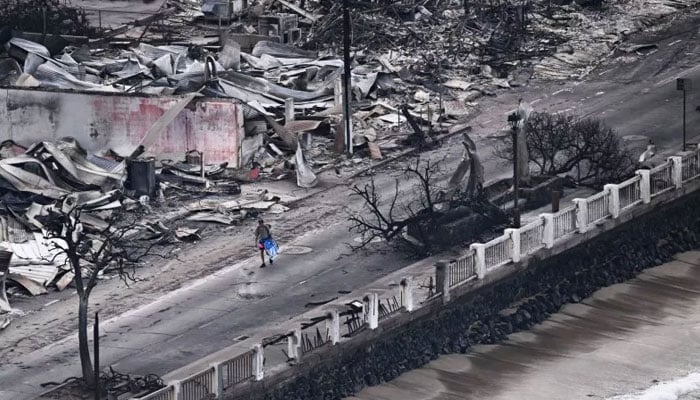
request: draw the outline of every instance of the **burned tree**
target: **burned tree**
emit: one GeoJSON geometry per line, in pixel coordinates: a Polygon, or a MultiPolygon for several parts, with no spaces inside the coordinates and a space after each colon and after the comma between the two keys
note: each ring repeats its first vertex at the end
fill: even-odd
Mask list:
{"type": "Polygon", "coordinates": [[[469,240],[507,220],[502,212],[485,198],[482,186],[483,174],[474,152],[470,158],[470,142],[465,142],[465,157],[447,186],[438,185],[438,179],[444,173],[443,162],[423,161],[417,159],[404,168],[404,182],[410,187],[405,189],[401,187],[401,180],[395,179],[393,193],[385,199],[380,194],[374,179],[362,187],[354,186],[352,195],[360,197],[364,202],[363,211],[350,215],[351,231],[361,234],[362,242],[353,248],[363,248],[378,238],[390,242],[395,241],[420,255],[427,255],[440,248],[469,240]],[[467,171],[472,171],[466,180],[467,171]]]}
{"type": "Polygon", "coordinates": [[[64,1],[56,0],[0,0],[0,7],[4,10],[0,15],[0,26],[7,26],[19,31],[40,32],[52,34],[73,35],[88,36],[96,33],[96,29],[91,27],[84,10],[67,6],[64,1]]]}
{"type": "Polygon", "coordinates": [[[144,242],[131,237],[135,230],[137,216],[124,213],[120,210],[113,212],[107,220],[106,227],[97,228],[86,221],[95,218],[76,203],[74,198],[67,197],[60,206],[52,207],[45,216],[37,217],[45,227],[45,237],[54,247],[58,256],[64,256],[73,274],[79,302],[78,319],[79,352],[84,383],[92,388],[99,377],[99,371],[94,371],[91,361],[88,339],[88,308],[90,295],[97,284],[99,275],[107,270],[115,271],[126,284],[134,281],[135,265],[146,256],[157,253],[151,251],[156,242],[144,242]]]}
{"type": "Polygon", "coordinates": [[[349,218],[352,224],[351,231],[362,234],[362,242],[357,248],[364,247],[378,238],[390,242],[396,240],[412,249],[422,253],[430,250],[430,244],[425,237],[418,237],[419,243],[411,240],[404,234],[409,225],[431,220],[446,200],[438,201],[437,196],[440,190],[435,183],[435,176],[441,172],[441,163],[417,159],[404,168],[404,179],[409,180],[416,180],[409,191],[401,190],[399,178],[395,180],[393,193],[386,203],[378,191],[374,178],[362,187],[355,185],[352,189],[352,195],[360,197],[364,202],[364,213],[351,214],[349,218]],[[407,192],[418,192],[416,197],[409,196],[407,192]]]}
{"type": "MultiPolygon", "coordinates": [[[[569,174],[580,184],[596,186],[626,177],[633,168],[633,161],[629,153],[625,150],[619,137],[614,130],[604,125],[600,120],[587,118],[579,119],[569,115],[532,112],[525,125],[526,144],[530,163],[535,165],[539,176],[550,176],[569,174]]],[[[494,153],[504,160],[512,161],[512,140],[510,136],[506,136],[494,153]]]]}

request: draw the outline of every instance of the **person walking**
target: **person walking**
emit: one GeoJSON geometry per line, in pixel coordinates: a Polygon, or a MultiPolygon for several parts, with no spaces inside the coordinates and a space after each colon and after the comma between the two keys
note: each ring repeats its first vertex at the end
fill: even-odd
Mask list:
{"type": "Polygon", "coordinates": [[[258,220],[258,225],[255,232],[256,243],[258,248],[260,252],[262,263],[260,267],[263,268],[266,266],[265,259],[265,252],[268,251],[271,266],[273,264],[273,260],[274,254],[269,253],[269,249],[274,246],[274,242],[272,238],[270,226],[265,224],[262,218],[258,220]]]}

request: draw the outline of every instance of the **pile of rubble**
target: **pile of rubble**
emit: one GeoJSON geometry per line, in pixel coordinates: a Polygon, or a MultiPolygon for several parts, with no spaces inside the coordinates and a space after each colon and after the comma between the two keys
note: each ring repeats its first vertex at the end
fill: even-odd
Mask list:
{"type": "MultiPolygon", "coordinates": [[[[89,46],[41,45],[18,36],[0,38],[8,57],[0,60],[0,84],[38,88],[165,95],[192,93],[239,99],[244,105],[248,137],[244,150],[244,165],[263,164],[263,171],[277,177],[280,171],[300,161],[312,169],[338,160],[333,154],[335,138],[342,137],[339,81],[344,63],[332,54],[339,54],[342,40],[342,6],[326,0],[294,2],[279,0],[250,5],[239,17],[225,20],[222,29],[207,24],[198,1],[176,0],[158,23],[117,32],[110,42],[89,46]],[[166,37],[171,44],[158,46],[144,42],[166,37]],[[138,45],[122,46],[136,41],[138,45]]],[[[523,85],[531,76],[564,79],[582,76],[645,16],[629,12],[629,5],[610,5],[603,11],[589,10],[573,5],[556,6],[548,2],[408,2],[379,1],[353,4],[352,17],[353,34],[352,73],[355,145],[367,155],[379,156],[400,146],[410,134],[433,134],[470,118],[476,111],[478,98],[504,88],[523,85]],[[400,110],[405,107],[414,123],[410,123],[400,110]],[[610,14],[611,18],[601,18],[602,13],[610,14]]],[[[686,5],[680,1],[661,0],[664,13],[686,5]]]]}
{"type": "MultiPolygon", "coordinates": [[[[528,1],[410,2],[380,1],[352,4],[353,45],[356,49],[384,54],[398,69],[408,65],[425,72],[431,71],[436,81],[457,76],[488,85],[490,79],[507,79],[507,83],[523,84],[521,75],[547,79],[578,79],[586,75],[603,58],[616,49],[625,36],[638,31],[654,29],[659,18],[697,4],[696,0],[642,0],[636,1],[610,1],[602,8],[589,8],[573,3],[556,4],[546,1],[528,1]],[[490,73],[478,75],[486,68],[490,73]]],[[[312,25],[305,46],[311,48],[331,47],[338,50],[342,45],[342,5],[338,2],[320,0],[307,2],[310,14],[319,15],[318,22],[312,25]]],[[[495,86],[504,87],[505,81],[496,81],[495,86]]],[[[276,10],[285,10],[284,6],[278,6],[276,10]]]]}
{"type": "MultiPolygon", "coordinates": [[[[235,98],[243,104],[246,123],[252,133],[244,145],[244,165],[251,165],[255,161],[267,168],[277,165],[301,165],[294,171],[312,171],[303,165],[307,159],[302,153],[306,150],[327,160],[310,164],[313,168],[336,158],[331,155],[342,115],[340,101],[340,78],[343,65],[341,60],[324,54],[272,41],[259,41],[246,53],[234,39],[224,35],[224,43],[219,52],[181,46],[155,46],[144,43],[125,50],[69,46],[49,48],[21,37],[12,37],[3,44],[7,58],[0,58],[0,83],[16,87],[73,90],[97,93],[107,92],[138,93],[153,95],[178,95],[190,93],[200,93],[210,97],[235,98]],[[320,140],[311,140],[307,132],[320,140]]],[[[360,149],[371,141],[375,156],[380,157],[380,151],[395,149],[397,145],[396,128],[406,120],[398,111],[398,107],[379,98],[403,91],[407,86],[396,69],[384,58],[358,55],[352,69],[353,96],[359,110],[355,122],[355,144],[360,149]]],[[[414,104],[413,97],[409,98],[408,114],[430,131],[451,125],[450,112],[441,118],[438,96],[433,96],[432,105],[414,104]]],[[[458,107],[458,115],[467,115],[466,107],[451,102],[452,108],[458,107]]],[[[299,181],[316,182],[313,176],[298,177],[299,181]]],[[[428,103],[425,98],[418,103],[428,103]]]]}
{"type": "Polygon", "coordinates": [[[55,0],[0,0],[0,7],[3,11],[0,15],[0,26],[12,26],[16,29],[22,31],[41,32],[49,29],[54,32],[58,31],[65,35],[89,36],[96,33],[95,27],[91,26],[87,19],[84,11],[71,8],[65,6],[65,1],[55,0]]]}
{"type": "MultiPolygon", "coordinates": [[[[169,211],[173,219],[229,224],[271,207],[284,208],[275,197],[263,192],[231,199],[241,191],[236,182],[294,177],[301,188],[315,186],[319,168],[343,162],[352,167],[365,156],[378,159],[407,145],[419,145],[439,140],[440,134],[468,131],[468,121],[478,110],[477,98],[526,83],[529,78],[570,79],[586,75],[601,57],[615,50],[624,36],[648,25],[652,19],[694,4],[697,0],[647,0],[642,8],[639,0],[608,4],[603,11],[546,2],[373,1],[353,4],[352,92],[353,108],[353,142],[356,158],[344,161],[337,151],[344,138],[341,101],[343,61],[337,57],[342,47],[342,8],[339,2],[324,0],[291,1],[272,0],[250,5],[238,16],[209,24],[198,0],[171,0],[158,23],[114,29],[100,40],[56,40],[55,36],[40,38],[0,28],[0,86],[99,93],[131,93],[154,96],[185,95],[190,100],[198,95],[237,99],[244,106],[245,134],[241,150],[243,170],[231,171],[226,164],[204,165],[196,153],[184,155],[179,162],[138,160],[139,152],[88,154],[73,139],[37,143],[25,149],[10,141],[0,144],[0,198],[7,211],[0,216],[0,244],[13,254],[6,274],[30,293],[41,293],[49,285],[64,289],[72,279],[41,234],[41,223],[35,218],[59,199],[70,198],[89,209],[87,223],[99,229],[112,211],[128,208],[148,211],[155,200],[178,200],[169,211]],[[147,190],[128,180],[127,169],[141,161],[156,175],[147,190]],[[218,197],[188,202],[194,194],[218,197]]],[[[174,228],[145,219],[142,228],[156,235],[151,238],[197,239],[197,228],[174,228]]]]}
{"type": "Polygon", "coordinates": [[[114,155],[102,156],[87,153],[74,139],[67,138],[52,142],[40,142],[26,149],[10,141],[4,141],[0,147],[0,199],[3,209],[0,213],[0,311],[12,311],[5,293],[5,281],[10,282],[9,292],[16,295],[37,295],[46,293],[49,288],[63,290],[71,284],[74,276],[64,254],[58,248],[62,243],[57,239],[47,239],[43,219],[51,211],[62,210],[67,213],[66,207],[81,207],[80,221],[87,231],[100,232],[110,229],[108,222],[114,213],[133,213],[135,224],[128,236],[136,240],[150,241],[163,245],[200,239],[201,223],[234,224],[248,216],[254,217],[262,211],[283,212],[288,209],[280,203],[280,198],[264,191],[241,194],[240,186],[236,183],[239,178],[234,172],[225,170],[225,165],[204,165],[204,175],[201,170],[201,161],[188,154],[184,161],[164,163],[156,169],[154,160],[126,159],[114,155]],[[153,192],[153,198],[142,193],[153,192]]]}

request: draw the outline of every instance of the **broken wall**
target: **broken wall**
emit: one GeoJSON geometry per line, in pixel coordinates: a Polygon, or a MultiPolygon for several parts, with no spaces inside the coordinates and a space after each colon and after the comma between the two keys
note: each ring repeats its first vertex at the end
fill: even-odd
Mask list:
{"type": "MultiPolygon", "coordinates": [[[[0,88],[0,140],[10,139],[25,147],[39,141],[53,141],[61,137],[72,136],[89,152],[103,154],[111,148],[124,157],[136,148],[154,123],[171,107],[182,98],[177,96],[147,96],[86,93],[7,88],[0,88]]],[[[204,152],[206,163],[219,163],[228,162],[230,167],[239,168],[240,154],[240,145],[244,135],[242,106],[239,102],[229,99],[200,98],[192,101],[146,149],[146,154],[162,159],[182,160],[188,150],[196,149],[204,152]]]]}

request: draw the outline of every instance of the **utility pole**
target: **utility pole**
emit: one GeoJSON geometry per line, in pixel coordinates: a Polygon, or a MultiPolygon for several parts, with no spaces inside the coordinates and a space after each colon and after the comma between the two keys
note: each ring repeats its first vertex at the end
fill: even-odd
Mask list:
{"type": "Polygon", "coordinates": [[[684,78],[679,78],[676,80],[677,84],[677,90],[681,90],[683,93],[683,145],[682,147],[683,151],[686,151],[686,92],[691,89],[692,85],[690,79],[684,78]]]}
{"type": "Polygon", "coordinates": [[[95,400],[100,400],[100,374],[99,351],[99,321],[98,312],[95,313],[94,334],[94,373],[95,395],[95,400]]]}
{"type": "Polygon", "coordinates": [[[520,214],[518,202],[519,202],[519,179],[518,156],[518,133],[520,117],[516,111],[508,116],[508,121],[511,127],[513,150],[513,182],[514,204],[513,208],[514,228],[520,228],[520,214]]]}
{"type": "Polygon", "coordinates": [[[352,115],[350,104],[351,100],[351,78],[350,55],[350,23],[349,0],[343,0],[343,23],[344,27],[343,31],[344,35],[344,68],[343,91],[343,111],[346,152],[350,157],[353,153],[352,136],[352,125],[351,121],[352,115]]]}

